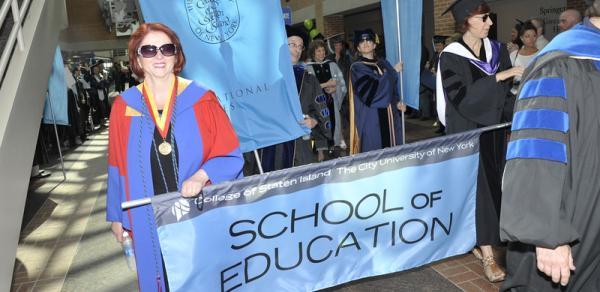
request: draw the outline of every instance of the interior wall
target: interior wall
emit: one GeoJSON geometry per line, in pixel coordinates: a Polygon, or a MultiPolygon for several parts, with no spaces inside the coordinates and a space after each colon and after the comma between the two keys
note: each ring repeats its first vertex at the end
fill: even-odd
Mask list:
{"type": "Polygon", "coordinates": [[[26,50],[15,49],[0,90],[0,167],[0,184],[2,188],[0,192],[0,229],[2,233],[0,240],[0,291],[9,291],[11,282],[24,207],[30,178],[31,169],[50,71],[53,58],[58,39],[59,31],[67,25],[65,0],[54,0],[42,1],[31,1],[31,5],[23,26],[23,36],[26,50]]]}
{"type": "Polygon", "coordinates": [[[544,19],[546,23],[545,32],[545,37],[549,40],[558,33],[558,20],[560,13],[566,9],[567,4],[567,0],[530,0],[526,1],[516,0],[497,0],[489,3],[490,7],[498,16],[498,23],[496,23],[499,41],[505,42],[509,40],[511,31],[516,23],[516,18],[524,21],[536,17],[544,19]]]}

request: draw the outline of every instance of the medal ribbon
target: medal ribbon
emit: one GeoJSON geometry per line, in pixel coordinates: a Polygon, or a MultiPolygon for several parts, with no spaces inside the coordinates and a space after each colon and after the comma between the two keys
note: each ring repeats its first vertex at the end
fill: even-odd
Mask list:
{"type": "Polygon", "coordinates": [[[163,110],[163,114],[159,116],[158,109],[154,100],[152,92],[147,93],[145,83],[142,86],[142,92],[144,99],[150,110],[151,115],[156,126],[162,138],[166,139],[169,127],[172,114],[173,103],[176,101],[175,97],[177,93],[178,81],[177,76],[174,76],[174,82],[172,87],[171,94],[168,98],[163,110]]]}

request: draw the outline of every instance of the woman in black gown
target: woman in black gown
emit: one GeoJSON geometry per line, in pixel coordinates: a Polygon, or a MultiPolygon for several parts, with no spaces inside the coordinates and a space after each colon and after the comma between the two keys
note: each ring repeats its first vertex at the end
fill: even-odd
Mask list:
{"type": "MultiPolygon", "coordinates": [[[[514,76],[521,76],[523,67],[512,67],[506,46],[487,38],[488,32],[493,23],[489,16],[490,8],[483,0],[458,0],[452,4],[447,11],[451,11],[464,36],[457,41],[448,45],[440,55],[439,69],[437,73],[438,86],[444,89],[437,91],[439,121],[445,122],[447,134],[452,134],[505,122],[511,120],[514,101],[509,98],[510,84],[514,76]]],[[[473,251],[482,260],[486,277],[492,282],[502,281],[505,276],[504,270],[497,265],[491,246],[500,244],[499,233],[499,221],[501,197],[501,175],[503,166],[507,129],[483,132],[480,137],[480,160],[477,184],[476,222],[477,244],[480,248],[473,251]]]]}

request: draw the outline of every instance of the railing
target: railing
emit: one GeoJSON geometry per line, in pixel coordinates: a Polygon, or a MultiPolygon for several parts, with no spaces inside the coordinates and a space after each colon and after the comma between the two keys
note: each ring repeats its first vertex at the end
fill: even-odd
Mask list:
{"type": "Polygon", "coordinates": [[[23,0],[20,8],[17,0],[5,0],[0,8],[0,24],[4,24],[10,8],[12,9],[13,25],[5,46],[3,49],[0,59],[0,80],[4,80],[4,75],[16,41],[18,45],[19,50],[23,51],[25,47],[22,32],[22,21],[30,5],[30,0],[23,0]]]}

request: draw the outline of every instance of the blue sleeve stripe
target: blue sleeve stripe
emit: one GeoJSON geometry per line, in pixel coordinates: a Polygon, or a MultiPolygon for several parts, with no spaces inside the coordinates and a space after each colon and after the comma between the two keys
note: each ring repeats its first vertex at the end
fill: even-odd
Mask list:
{"type": "Polygon", "coordinates": [[[543,129],[559,131],[565,133],[569,130],[569,118],[568,113],[559,110],[543,109],[532,109],[530,110],[525,110],[516,112],[513,118],[512,131],[527,129],[543,129]]]}
{"type": "Polygon", "coordinates": [[[558,97],[562,98],[566,100],[567,98],[565,85],[564,80],[560,78],[553,77],[551,78],[545,78],[530,80],[525,83],[519,94],[519,99],[524,99],[543,96],[546,97],[558,97]]]}
{"type": "Polygon", "coordinates": [[[527,159],[538,159],[567,163],[567,152],[566,145],[560,142],[544,139],[533,138],[529,139],[521,139],[509,142],[506,160],[522,158],[527,159]]]}

